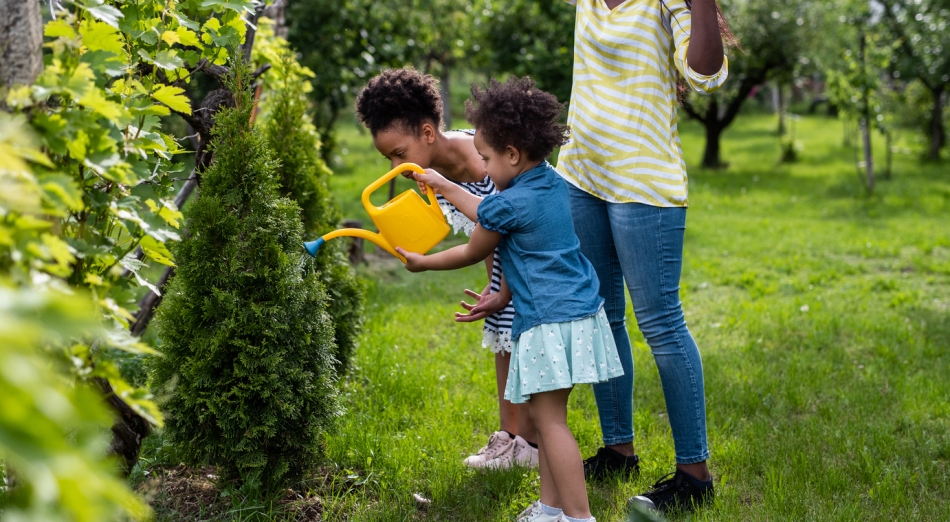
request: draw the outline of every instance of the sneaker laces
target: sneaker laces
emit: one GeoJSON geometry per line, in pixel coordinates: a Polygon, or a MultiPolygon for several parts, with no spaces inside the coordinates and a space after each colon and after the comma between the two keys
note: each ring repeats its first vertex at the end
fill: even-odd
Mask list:
{"type": "Polygon", "coordinates": [[[498,432],[492,433],[487,444],[479,450],[477,454],[482,454],[489,455],[494,459],[497,455],[498,452],[497,448],[505,443],[501,439],[501,434],[505,432],[498,432]]]}
{"type": "Polygon", "coordinates": [[[534,502],[527,507],[521,512],[520,512],[516,518],[516,522],[520,522],[529,517],[533,515],[537,514],[542,511],[540,500],[534,502]]]}
{"type": "Polygon", "coordinates": [[[680,481],[678,481],[674,471],[660,478],[651,488],[649,492],[644,495],[649,498],[652,496],[661,494],[671,490],[675,490],[681,487],[680,481]]]}

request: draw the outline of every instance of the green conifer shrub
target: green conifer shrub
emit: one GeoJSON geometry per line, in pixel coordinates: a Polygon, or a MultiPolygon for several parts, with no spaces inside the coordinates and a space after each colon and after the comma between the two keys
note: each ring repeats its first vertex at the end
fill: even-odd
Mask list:
{"type": "MultiPolygon", "coordinates": [[[[300,65],[284,41],[278,39],[259,51],[273,65],[268,74],[262,126],[265,137],[280,163],[277,169],[281,193],[299,204],[307,239],[313,239],[335,229],[340,219],[340,214],[329,193],[326,180],[332,173],[321,157],[319,136],[308,115],[307,80],[314,73],[300,65]]],[[[341,376],[348,368],[350,357],[355,349],[362,324],[363,291],[342,251],[345,242],[331,242],[322,248],[315,261],[315,267],[330,297],[328,312],[333,323],[336,349],[337,370],[341,376]]]]}
{"type": "Polygon", "coordinates": [[[252,102],[242,79],[248,72],[237,72],[230,88],[235,94],[235,109],[223,109],[215,118],[212,165],[203,175],[199,197],[186,211],[188,235],[173,247],[178,270],[158,311],[157,322],[164,356],[152,363],[155,385],[172,389],[166,407],[169,417],[166,430],[188,464],[216,464],[221,478],[259,486],[266,495],[298,479],[314,467],[320,448],[320,434],[339,410],[335,387],[333,328],[326,310],[328,297],[316,273],[301,269],[301,228],[298,205],[278,195],[277,163],[262,134],[249,124],[252,102]]]}

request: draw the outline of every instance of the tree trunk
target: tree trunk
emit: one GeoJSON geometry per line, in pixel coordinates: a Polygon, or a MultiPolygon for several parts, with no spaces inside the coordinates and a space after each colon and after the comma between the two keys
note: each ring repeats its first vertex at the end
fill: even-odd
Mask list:
{"type": "Polygon", "coordinates": [[[706,139],[704,155],[702,163],[703,167],[714,169],[722,168],[726,165],[722,163],[720,155],[720,139],[722,131],[721,122],[717,119],[711,118],[704,123],[706,134],[706,139]]]}
{"type": "Polygon", "coordinates": [[[874,187],[874,173],[873,154],[871,148],[871,136],[868,118],[863,116],[860,123],[864,153],[864,158],[867,182],[867,188],[869,193],[873,193],[874,187]]]}
{"type": "Polygon", "coordinates": [[[7,86],[32,84],[43,70],[42,51],[43,26],[38,0],[0,0],[0,84],[7,86]]]}
{"type": "Polygon", "coordinates": [[[441,63],[440,88],[440,93],[443,104],[443,121],[446,129],[449,130],[453,129],[452,123],[451,104],[450,77],[450,67],[448,63],[441,63]]]}
{"type": "Polygon", "coordinates": [[[283,39],[287,39],[288,33],[288,29],[286,25],[286,16],[287,0],[275,0],[272,4],[266,7],[263,15],[275,21],[274,30],[275,35],[283,39]]]}
{"type": "Polygon", "coordinates": [[[105,397],[107,403],[116,415],[115,421],[112,427],[113,438],[109,448],[111,453],[121,458],[124,473],[127,477],[138,460],[143,440],[148,436],[151,430],[150,424],[119,397],[115,393],[108,381],[98,377],[94,379],[105,397]]]}
{"type": "MultiPolygon", "coordinates": [[[[870,104],[869,100],[870,96],[870,89],[866,84],[862,94],[862,115],[859,123],[861,132],[864,152],[864,157],[867,181],[867,189],[869,193],[873,193],[874,187],[874,176],[873,153],[871,149],[871,126],[870,104]]],[[[863,70],[866,66],[865,58],[866,40],[866,35],[863,31],[860,35],[859,46],[859,62],[863,70]]]]}
{"type": "Polygon", "coordinates": [[[928,156],[930,160],[936,161],[940,159],[940,151],[945,143],[946,138],[943,123],[943,97],[944,91],[942,85],[935,89],[931,89],[933,100],[930,129],[930,148],[928,156]]]}
{"type": "Polygon", "coordinates": [[[884,179],[890,181],[892,176],[892,145],[893,139],[891,131],[885,131],[886,155],[886,165],[884,173],[884,179]]]}
{"type": "Polygon", "coordinates": [[[781,83],[776,84],[777,97],[778,103],[777,102],[778,124],[777,135],[780,137],[784,136],[786,132],[786,107],[785,109],[786,102],[781,83]]]}

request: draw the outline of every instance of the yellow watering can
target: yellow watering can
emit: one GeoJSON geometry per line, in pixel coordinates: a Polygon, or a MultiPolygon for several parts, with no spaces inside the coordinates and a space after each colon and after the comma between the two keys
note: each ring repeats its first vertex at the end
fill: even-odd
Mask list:
{"type": "Polygon", "coordinates": [[[425,171],[420,166],[410,163],[404,163],[394,168],[364,189],[361,202],[380,233],[376,233],[361,229],[340,229],[329,233],[314,241],[303,243],[306,249],[313,257],[327,240],[343,236],[359,237],[372,242],[405,263],[406,259],[394,249],[398,246],[408,251],[424,254],[446,237],[450,229],[437,202],[432,188],[427,185],[428,205],[414,190],[406,190],[378,208],[370,202],[370,195],[402,172],[411,171],[424,175],[425,171]]]}

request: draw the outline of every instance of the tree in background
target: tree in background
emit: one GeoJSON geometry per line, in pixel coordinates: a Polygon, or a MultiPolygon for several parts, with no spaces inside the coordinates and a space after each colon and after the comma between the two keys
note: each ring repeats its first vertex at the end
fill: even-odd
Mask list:
{"type": "Polygon", "coordinates": [[[319,75],[311,80],[313,89],[310,95],[314,103],[313,121],[322,143],[321,154],[326,161],[335,146],[333,128],[342,111],[348,106],[354,91],[383,67],[413,63],[421,52],[412,36],[407,11],[399,8],[403,2],[378,2],[371,0],[289,0],[287,11],[288,39],[293,48],[302,53],[301,63],[313,71],[319,71],[319,75]]]}
{"type": "Polygon", "coordinates": [[[553,1],[517,0],[506,2],[493,2],[485,0],[476,3],[475,30],[477,34],[479,49],[474,56],[477,65],[495,74],[506,72],[519,76],[529,76],[537,82],[539,88],[555,94],[561,102],[569,101],[572,85],[575,8],[563,2],[553,1]]]}
{"type": "MultiPolygon", "coordinates": [[[[285,40],[273,37],[264,21],[256,50],[258,61],[274,65],[265,79],[262,103],[262,131],[279,164],[277,171],[280,182],[280,194],[299,203],[305,233],[309,237],[320,236],[336,228],[341,216],[328,192],[327,179],[331,174],[320,154],[321,145],[316,131],[307,112],[309,79],[315,77],[313,72],[299,64],[285,40]]],[[[351,356],[356,346],[362,322],[362,289],[341,250],[343,243],[332,242],[320,250],[313,264],[329,296],[328,310],[334,331],[336,369],[339,375],[345,373],[351,356]]]]}
{"type": "Polygon", "coordinates": [[[702,163],[705,168],[720,168],[725,166],[721,158],[720,140],[724,131],[734,120],[753,88],[764,83],[774,75],[794,69],[803,51],[806,5],[799,3],[766,3],[747,0],[731,0],[721,2],[723,11],[738,41],[745,51],[733,50],[727,52],[729,59],[729,80],[716,92],[705,97],[691,92],[683,99],[683,108],[693,118],[699,121],[705,128],[706,140],[702,163]]]}
{"type": "Polygon", "coordinates": [[[450,94],[452,72],[457,65],[465,62],[472,52],[480,48],[473,30],[474,11],[473,0],[405,0],[404,10],[408,13],[409,19],[410,36],[415,42],[415,46],[420,52],[414,63],[424,72],[432,74],[440,79],[440,90],[443,102],[443,121],[447,129],[455,128],[451,107],[450,94]]]}
{"type": "Polygon", "coordinates": [[[876,179],[875,164],[872,145],[872,131],[876,130],[889,139],[890,128],[885,124],[885,101],[890,99],[887,87],[884,83],[896,46],[883,44],[879,24],[872,23],[873,14],[866,3],[843,1],[836,4],[837,20],[831,20],[832,24],[841,26],[836,34],[839,56],[831,61],[827,70],[829,98],[838,108],[842,116],[856,120],[860,131],[863,160],[855,162],[867,191],[873,192],[876,179]]]}
{"type": "Polygon", "coordinates": [[[939,160],[941,150],[947,142],[943,111],[950,88],[950,7],[948,0],[874,0],[883,6],[883,20],[899,43],[902,52],[896,56],[895,65],[902,76],[919,80],[930,92],[932,103],[929,121],[923,127],[930,140],[928,156],[931,160],[939,160]]]}
{"type": "Polygon", "coordinates": [[[252,106],[246,72],[237,67],[231,85],[236,107],[222,110],[215,120],[212,164],[202,178],[201,197],[186,210],[190,235],[172,247],[179,267],[157,316],[164,357],[154,359],[154,379],[159,386],[173,388],[166,406],[170,416],[165,433],[179,446],[182,457],[190,464],[216,463],[220,475],[270,495],[311,470],[319,454],[321,431],[338,412],[333,365],[333,331],[326,310],[328,299],[317,274],[303,272],[300,261],[302,237],[298,206],[291,200],[279,197],[275,159],[258,128],[249,127],[252,106]]]}
{"type": "MultiPolygon", "coordinates": [[[[323,144],[322,153],[325,160],[335,147],[332,129],[342,111],[351,103],[352,94],[383,68],[414,65],[423,71],[438,76],[442,83],[443,98],[447,101],[452,69],[479,48],[473,29],[473,0],[396,0],[388,2],[376,2],[372,0],[290,0],[287,12],[288,40],[302,55],[301,63],[319,74],[311,82],[314,88],[310,96],[315,103],[313,119],[323,144]]],[[[450,129],[453,125],[450,104],[445,103],[445,123],[450,129]]]]}

